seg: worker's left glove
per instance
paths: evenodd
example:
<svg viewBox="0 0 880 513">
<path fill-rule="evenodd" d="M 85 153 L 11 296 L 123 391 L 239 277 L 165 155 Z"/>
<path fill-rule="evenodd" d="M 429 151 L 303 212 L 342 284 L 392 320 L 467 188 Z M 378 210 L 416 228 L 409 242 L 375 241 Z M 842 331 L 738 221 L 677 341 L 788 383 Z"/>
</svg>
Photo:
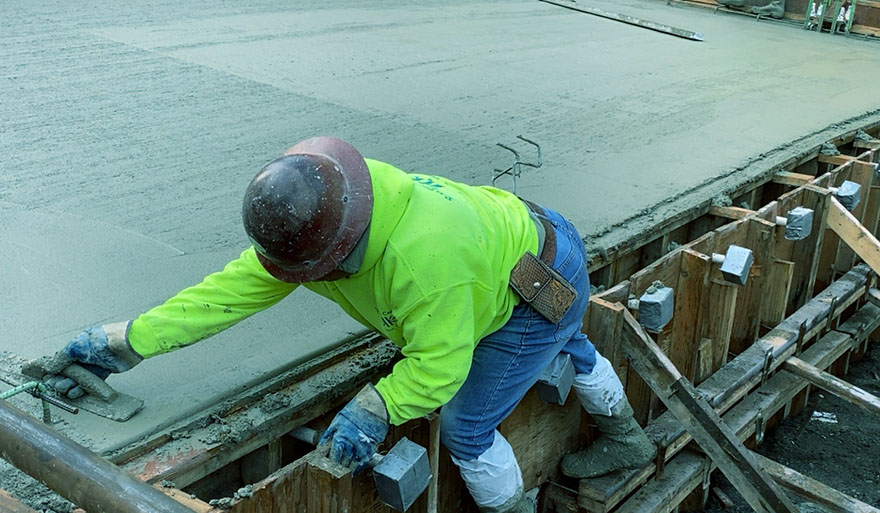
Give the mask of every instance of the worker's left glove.
<svg viewBox="0 0 880 513">
<path fill-rule="evenodd" d="M 60 393 L 72 399 L 80 398 L 84 393 L 79 383 L 68 377 L 60 375 L 63 370 L 73 362 L 81 365 L 102 380 L 107 378 L 111 373 L 119 373 L 129 370 L 142 361 L 143 357 L 132 349 L 126 337 L 130 321 L 119 323 L 88 327 L 67 343 L 64 348 L 52 357 L 45 357 L 35 361 L 24 369 L 23 373 L 42 378 Z"/>
<path fill-rule="evenodd" d="M 330 458 L 346 467 L 353 468 L 355 476 L 369 465 L 379 443 L 383 441 L 389 430 L 388 413 L 383 399 L 372 384 L 368 384 L 337 414 L 319 442 L 319 446 L 329 445 Z"/>
</svg>

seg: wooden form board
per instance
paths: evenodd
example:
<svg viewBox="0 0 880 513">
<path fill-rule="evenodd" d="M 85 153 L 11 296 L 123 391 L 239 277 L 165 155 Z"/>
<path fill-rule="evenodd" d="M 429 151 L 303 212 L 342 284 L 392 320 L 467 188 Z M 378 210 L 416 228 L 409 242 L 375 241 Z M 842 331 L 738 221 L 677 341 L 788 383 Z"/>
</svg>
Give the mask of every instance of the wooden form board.
<svg viewBox="0 0 880 513">
<path fill-rule="evenodd" d="M 739 438 L 743 440 L 755 435 L 759 425 L 764 426 L 766 422 L 756 422 L 760 419 L 769 419 L 787 407 L 791 400 L 808 385 L 806 381 L 788 373 L 775 373 L 765 384 L 750 394 L 732 409 L 723 415 L 724 421 L 736 431 Z M 819 368 L 826 368 L 862 343 L 873 330 L 880 326 L 880 308 L 867 304 L 840 326 L 840 331 L 832 331 L 803 352 L 800 358 Z M 695 480 L 698 469 L 692 465 L 674 465 L 680 455 L 676 455 L 666 466 L 661 477 L 650 481 L 652 493 L 667 496 L 674 493 L 680 497 L 696 487 Z M 646 494 L 647 484 L 615 511 L 638 511 L 642 513 L 650 513 L 673 510 L 677 503 L 669 501 L 660 508 L 639 508 L 646 504 L 645 499 L 636 499 Z M 838 496 L 832 494 L 827 501 L 834 502 Z M 850 498 L 844 504 L 861 503 Z M 789 487 L 784 481 L 776 479 L 783 487 Z M 859 509 L 849 509 L 843 511 L 874 511 Z M 684 490 L 673 488 L 682 486 L 688 488 Z"/>
<path fill-rule="evenodd" d="M 348 469 L 335 463 L 317 451 L 312 451 L 257 483 L 253 487 L 253 497 L 237 500 L 225 511 L 229 513 L 297 513 L 306 511 L 313 513 L 389 513 L 395 511 L 380 502 L 369 471 L 353 477 Z M 428 449 L 430 459 L 436 458 L 436 452 L 431 451 L 440 441 L 431 439 L 431 423 L 439 422 L 439 417 L 431 420 L 424 419 L 401 426 L 393 427 L 382 447 L 389 448 L 404 436 Z M 425 491 L 408 511 L 416 513 L 429 513 L 443 510 L 437 508 L 437 496 Z"/>
<path fill-rule="evenodd" d="M 687 379 L 681 375 L 670 360 L 629 313 L 625 311 L 622 344 L 630 362 L 648 382 L 653 390 L 724 474 L 750 506 L 758 513 L 797 513 L 797 508 L 766 474 L 761 471 L 753 457 L 733 431 L 721 419 L 712 407 L 700 396 Z"/>
<path fill-rule="evenodd" d="M 6 492 L 0 488 L 0 512 L 7 513 L 38 513 L 34 510 L 26 506 L 11 496 Z"/>
<path fill-rule="evenodd" d="M 698 381 L 721 367 L 727 361 L 729 353 L 739 353 L 758 339 L 760 326 L 778 324 L 789 308 L 789 298 L 796 290 L 795 302 L 807 297 L 806 289 L 812 287 L 816 255 L 815 247 L 821 243 L 822 230 L 817 229 L 806 240 L 788 244 L 787 258 L 797 258 L 799 262 L 776 258 L 775 253 L 783 232 L 775 225 L 774 211 L 752 213 L 749 217 L 729 223 L 668 254 L 635 274 L 627 282 L 590 299 L 606 309 L 617 310 L 613 316 L 587 314 L 587 331 L 601 353 L 611 361 L 623 382 L 639 422 L 644 425 L 659 411 L 656 396 L 622 356 L 616 343 L 621 321 L 621 307 L 610 306 L 608 300 L 612 294 L 639 297 L 656 280 L 674 288 L 675 306 L 673 319 L 655 338 L 657 343 L 689 379 Z M 746 286 L 736 286 L 723 280 L 717 265 L 711 263 L 711 253 L 724 253 L 731 244 L 747 247 L 753 251 L 754 263 Z M 787 202 L 791 207 L 806 202 L 821 212 L 828 193 L 804 188 Z"/>
<path fill-rule="evenodd" d="M 880 510 L 832 488 L 824 484 L 776 462 L 758 454 L 753 453 L 758 465 L 780 485 L 798 495 L 814 503 L 821 505 L 833 513 L 880 513 Z"/>
<path fill-rule="evenodd" d="M 864 390 L 819 369 L 796 357 L 789 357 L 782 368 L 837 396 L 876 415 L 880 415 L 880 399 Z"/>
<path fill-rule="evenodd" d="M 719 413 L 725 412 L 761 383 L 768 350 L 772 356 L 768 368 L 771 372 L 797 351 L 799 334 L 803 333 L 807 343 L 816 338 L 832 318 L 841 314 L 864 294 L 868 279 L 868 269 L 863 266 L 854 269 L 804 305 L 781 323 L 705 380 L 697 389 Z M 604 513 L 612 510 L 627 496 L 651 478 L 658 468 L 652 463 L 643 468 L 602 477 L 580 480 L 578 501 L 580 506 L 592 512 Z M 678 453 L 692 439 L 673 415 L 667 412 L 650 422 L 645 429 L 649 438 L 660 446 L 664 461 Z M 606 310 L 607 302 L 592 304 L 591 326 L 605 316 L 618 317 L 620 309 Z M 864 336 L 870 327 L 861 327 Z M 622 334 L 618 332 L 613 335 L 619 340 Z"/>
<path fill-rule="evenodd" d="M 279 378 L 281 380 L 272 391 L 284 395 L 289 401 L 268 415 L 260 411 L 260 405 L 269 391 L 248 391 L 257 396 L 240 399 L 249 402 L 250 407 L 234 402 L 221 413 L 210 413 L 203 418 L 193 419 L 185 431 L 187 437 L 175 436 L 177 427 L 168 430 L 124 453 L 115 455 L 111 460 L 144 481 L 155 483 L 165 480 L 173 482 L 178 486 L 185 487 L 279 438 L 287 433 L 346 401 L 369 380 L 377 370 L 387 369 L 396 357 L 397 351 L 391 342 L 375 336 L 366 339 L 355 341 L 323 356 L 308 365 L 317 365 L 318 369 L 295 369 Z M 246 431 L 232 432 L 233 436 L 220 437 L 216 433 L 216 423 L 221 421 L 228 424 L 249 426 Z M 352 366 L 349 358 L 372 362 L 375 366 Z M 201 442 L 205 438 L 212 443 Z M 161 451 L 152 450 L 161 446 Z"/>
</svg>

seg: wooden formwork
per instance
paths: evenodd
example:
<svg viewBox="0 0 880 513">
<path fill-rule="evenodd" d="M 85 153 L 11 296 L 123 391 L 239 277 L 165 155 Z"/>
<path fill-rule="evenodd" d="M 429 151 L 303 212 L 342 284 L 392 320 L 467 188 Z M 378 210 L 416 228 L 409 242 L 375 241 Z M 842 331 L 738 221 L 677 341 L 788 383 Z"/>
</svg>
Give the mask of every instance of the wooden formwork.
<svg viewBox="0 0 880 513">
<path fill-rule="evenodd" d="M 779 417 L 797 413 L 805 404 L 812 385 L 790 372 L 782 372 L 793 355 L 808 366 L 845 372 L 849 354 L 865 352 L 869 337 L 880 326 L 880 309 L 864 299 L 877 278 L 867 267 L 854 265 L 861 259 L 880 268 L 880 254 L 852 243 L 866 235 L 834 224 L 841 217 L 829 188 L 849 179 L 862 184 L 862 201 L 851 214 L 867 233 L 877 234 L 880 198 L 874 164 L 880 154 L 880 140 L 856 140 L 852 131 L 831 141 L 849 155 L 824 156 L 817 148 L 779 164 L 771 174 L 731 191 L 732 205 L 701 204 L 616 247 L 603 249 L 590 264 L 591 278 L 605 289 L 592 295 L 583 326 L 601 353 L 612 361 L 640 421 L 660 449 L 657 460 L 641 469 L 577 482 L 563 479 L 557 467 L 561 456 L 589 443 L 595 435 L 590 420 L 572 393 L 564 406 L 547 406 L 531 390 L 499 429 L 509 440 L 521 464 L 526 488 L 539 487 L 542 511 L 643 512 L 698 508 L 704 501 L 713 461 L 692 449 L 691 436 L 629 361 L 619 341 L 631 315 L 626 306 L 630 297 L 638 297 L 657 279 L 675 290 L 674 319 L 652 339 L 680 373 L 697 386 L 697 391 L 741 439 L 759 440 Z M 252 496 L 228 500 L 223 506 L 232 513 L 392 511 L 380 503 L 368 473 L 354 478 L 287 434 L 297 426 L 325 427 L 337 409 L 365 383 L 386 373 L 398 356 L 392 344 L 373 334 L 349 341 L 336 350 L 250 390 L 208 412 L 107 457 L 115 463 L 184 502 L 196 512 L 222 511 L 197 498 L 230 496 L 240 485 L 252 484 Z M 404 435 L 427 448 L 434 478 L 411 512 L 476 511 L 465 487 L 439 439 L 439 418 L 432 416 L 392 429 L 382 451 Z M 739 287 L 723 280 L 711 257 L 734 244 L 752 249 L 754 261 L 747 284 Z M 821 496 L 815 500 L 856 505 L 845 511 L 871 511 L 775 464 L 761 460 L 764 470 L 788 488 Z M 800 205 L 814 210 L 812 231 L 805 240 L 787 241 L 775 219 Z M 281 406 L 265 407 L 269 393 L 287 398 Z"/>
</svg>

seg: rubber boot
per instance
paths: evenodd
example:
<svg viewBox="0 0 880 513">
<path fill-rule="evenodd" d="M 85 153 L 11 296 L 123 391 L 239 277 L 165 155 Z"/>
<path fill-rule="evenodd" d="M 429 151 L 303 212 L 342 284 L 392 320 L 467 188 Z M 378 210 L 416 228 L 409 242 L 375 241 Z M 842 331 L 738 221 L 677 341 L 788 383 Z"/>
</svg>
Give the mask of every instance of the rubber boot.
<svg viewBox="0 0 880 513">
<path fill-rule="evenodd" d="M 565 475 L 579 479 L 603 475 L 618 470 L 640 468 L 652 460 L 656 453 L 656 447 L 647 437 L 634 418 L 634 413 L 627 399 L 623 397 L 612 407 L 610 416 L 593 415 L 601 434 L 591 446 L 581 451 L 563 456 L 561 470 Z"/>
<path fill-rule="evenodd" d="M 479 507 L 480 513 L 536 513 L 536 504 L 528 497 L 524 494 L 521 486 L 512 497 L 499 506 L 495 507 Z"/>
<path fill-rule="evenodd" d="M 768 16 L 777 19 L 781 19 L 785 12 L 785 4 L 784 0 L 771 0 L 771 2 L 764 6 L 753 6 L 750 13 L 762 16 Z"/>
</svg>

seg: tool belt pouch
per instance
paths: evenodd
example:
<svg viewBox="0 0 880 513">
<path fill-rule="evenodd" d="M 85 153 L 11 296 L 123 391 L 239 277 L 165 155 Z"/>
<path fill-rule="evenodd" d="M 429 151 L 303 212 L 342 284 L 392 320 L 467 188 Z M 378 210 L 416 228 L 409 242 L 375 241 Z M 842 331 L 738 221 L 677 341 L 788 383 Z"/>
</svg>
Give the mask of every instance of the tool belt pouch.
<svg viewBox="0 0 880 513">
<path fill-rule="evenodd" d="M 511 288 L 527 303 L 539 313 L 554 324 L 561 321 L 577 297 L 577 290 L 555 270 L 542 261 L 531 252 L 526 252 L 517 263 L 511 272 L 510 281 Z"/>
</svg>

